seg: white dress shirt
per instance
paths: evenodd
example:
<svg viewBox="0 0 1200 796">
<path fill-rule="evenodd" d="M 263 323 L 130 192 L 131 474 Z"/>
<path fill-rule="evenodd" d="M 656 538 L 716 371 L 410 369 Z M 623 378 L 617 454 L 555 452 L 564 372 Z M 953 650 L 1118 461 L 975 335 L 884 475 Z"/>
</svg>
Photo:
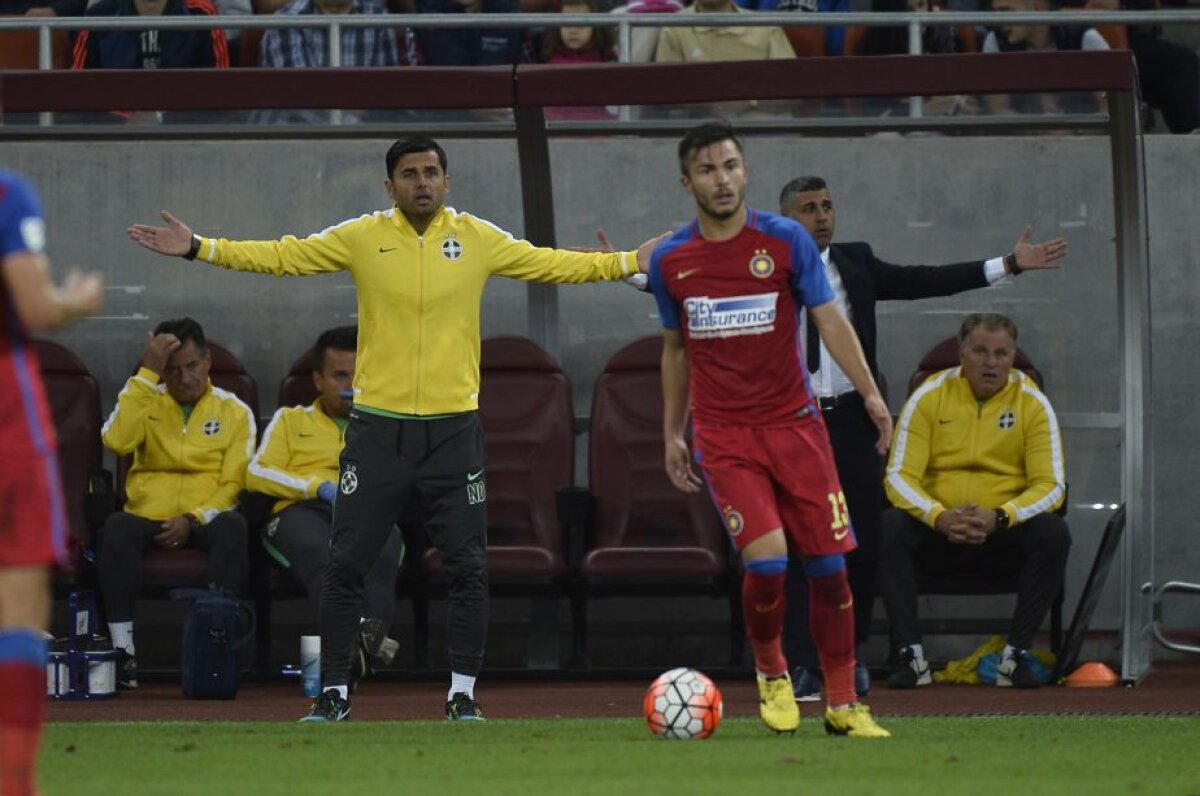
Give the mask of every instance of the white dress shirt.
<svg viewBox="0 0 1200 796">
<path fill-rule="evenodd" d="M 819 397 L 830 397 L 853 391 L 855 387 L 848 377 L 832 358 L 822 338 L 820 342 L 820 364 L 817 371 L 808 375 L 814 392 Z M 820 254 L 826 275 L 835 297 L 834 302 L 847 318 L 851 321 L 851 312 L 844 286 L 837 268 L 831 261 L 829 249 L 825 248 Z M 985 278 L 989 286 L 1007 277 L 1002 256 L 986 260 L 984 267 Z M 804 309 L 801 328 L 807 323 L 807 310 Z"/>
</svg>

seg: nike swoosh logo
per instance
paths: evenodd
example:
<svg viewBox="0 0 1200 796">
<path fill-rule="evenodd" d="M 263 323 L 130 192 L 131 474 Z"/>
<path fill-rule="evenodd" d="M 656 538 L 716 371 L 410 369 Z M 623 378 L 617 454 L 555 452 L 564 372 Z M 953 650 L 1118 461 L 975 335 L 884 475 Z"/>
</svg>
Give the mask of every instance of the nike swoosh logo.
<svg viewBox="0 0 1200 796">
<path fill-rule="evenodd" d="M 838 610 L 846 610 L 852 607 L 854 603 L 853 596 L 844 603 L 838 606 Z"/>
<path fill-rule="evenodd" d="M 769 605 L 765 606 L 757 604 L 754 605 L 755 611 L 761 613 L 767 613 L 777 608 L 780 604 L 781 598 L 777 597 L 775 601 Z"/>
<path fill-rule="evenodd" d="M 474 473 L 467 473 L 467 480 L 471 482 L 476 480 L 483 474 L 484 470 L 482 469 Z"/>
<path fill-rule="evenodd" d="M 833 535 L 835 541 L 840 541 L 846 537 L 849 532 L 848 528 L 839 532 L 835 531 Z"/>
<path fill-rule="evenodd" d="M 952 421 L 949 419 L 945 419 L 939 418 L 938 422 L 940 423 L 938 424 L 944 424 Z"/>
<path fill-rule="evenodd" d="M 679 271 L 677 275 L 677 279 L 680 280 L 684 279 L 702 269 L 698 267 L 696 268 L 689 269 L 687 270 Z"/>
<path fill-rule="evenodd" d="M 380 247 L 379 250 L 380 253 L 385 253 L 389 252 L 394 251 L 396 247 L 384 248 L 386 247 Z"/>
</svg>

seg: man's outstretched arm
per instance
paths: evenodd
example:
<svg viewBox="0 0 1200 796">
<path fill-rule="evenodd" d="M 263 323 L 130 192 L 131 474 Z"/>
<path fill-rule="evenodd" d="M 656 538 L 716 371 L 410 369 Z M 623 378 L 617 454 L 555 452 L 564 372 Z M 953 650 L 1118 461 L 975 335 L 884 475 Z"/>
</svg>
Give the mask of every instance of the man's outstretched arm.
<svg viewBox="0 0 1200 796">
<path fill-rule="evenodd" d="M 277 275 L 309 275 L 341 270 L 350 267 L 350 248 L 342 233 L 350 224 L 343 224 L 303 238 L 288 236 L 276 241 L 236 241 L 219 238 L 207 238 L 195 235 L 190 227 L 167 211 L 160 211 L 166 226 L 134 224 L 127 228 L 127 233 L 132 240 L 150 251 L 167 256 L 180 256 L 190 260 L 198 259 L 227 269 Z"/>
</svg>

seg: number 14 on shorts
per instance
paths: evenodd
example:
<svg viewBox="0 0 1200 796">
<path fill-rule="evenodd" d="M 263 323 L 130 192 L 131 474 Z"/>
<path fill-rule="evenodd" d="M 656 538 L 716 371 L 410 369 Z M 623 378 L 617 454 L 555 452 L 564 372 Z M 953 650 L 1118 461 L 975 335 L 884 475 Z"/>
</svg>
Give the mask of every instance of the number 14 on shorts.
<svg viewBox="0 0 1200 796">
<path fill-rule="evenodd" d="M 831 526 L 835 541 L 840 541 L 845 538 L 849 531 L 850 526 L 848 510 L 846 500 L 842 491 L 828 493 L 827 498 L 831 506 L 832 515 Z"/>
</svg>

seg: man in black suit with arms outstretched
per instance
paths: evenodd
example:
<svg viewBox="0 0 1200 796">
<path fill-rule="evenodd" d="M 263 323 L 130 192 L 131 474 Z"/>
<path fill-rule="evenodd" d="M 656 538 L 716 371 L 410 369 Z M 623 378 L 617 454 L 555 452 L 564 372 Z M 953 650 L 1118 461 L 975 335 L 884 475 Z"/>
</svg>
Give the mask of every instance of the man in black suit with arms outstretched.
<svg viewBox="0 0 1200 796">
<path fill-rule="evenodd" d="M 1010 253 L 993 258 L 939 266 L 898 266 L 879 259 L 866 242 L 832 244 L 837 215 L 826 182 L 822 177 L 808 176 L 792 180 L 781 190 L 780 212 L 805 226 L 817 244 L 838 304 L 848 317 L 859 338 L 872 374 L 877 377 L 875 302 L 951 295 L 986 286 L 1026 271 L 1057 268 L 1067 252 L 1066 240 L 1058 239 L 1039 244 L 1029 244 L 1031 229 L 1026 227 Z M 850 583 L 855 601 L 856 640 L 859 646 L 856 691 L 864 697 L 871 685 L 861 649 L 868 638 L 874 601 L 880 519 L 884 504 L 883 459 L 875 449 L 876 431 L 852 385 L 824 349 L 814 327 L 805 324 L 806 336 L 804 350 L 814 392 L 818 397 L 833 448 L 838 472 L 859 548 L 847 556 Z M 787 576 L 786 657 L 798 665 L 792 677 L 798 701 L 819 700 L 821 684 L 816 675 L 816 651 L 808 630 L 808 594 L 801 566 L 791 566 Z"/>
</svg>

